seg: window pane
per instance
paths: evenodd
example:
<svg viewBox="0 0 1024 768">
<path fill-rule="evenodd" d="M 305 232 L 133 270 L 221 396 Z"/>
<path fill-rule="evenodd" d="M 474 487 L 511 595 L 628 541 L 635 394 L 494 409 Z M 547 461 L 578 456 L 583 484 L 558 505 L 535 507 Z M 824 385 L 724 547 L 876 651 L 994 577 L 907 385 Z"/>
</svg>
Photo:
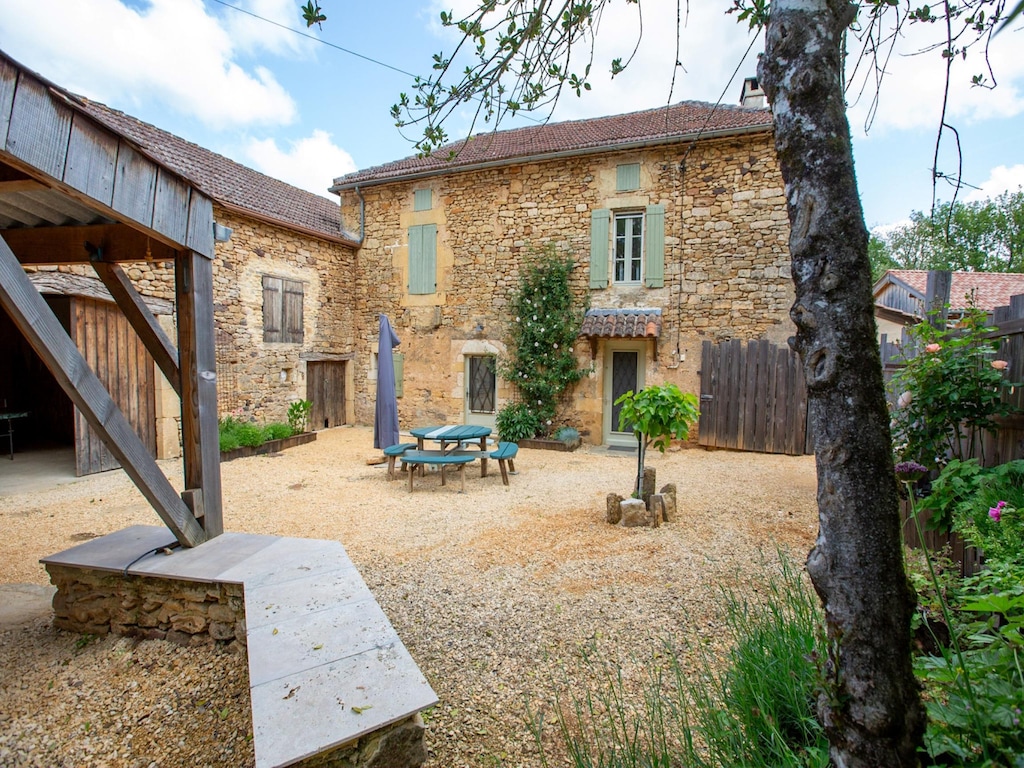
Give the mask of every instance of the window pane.
<svg viewBox="0 0 1024 768">
<path fill-rule="evenodd" d="M 615 220 L 614 280 L 621 282 L 639 282 L 642 277 L 643 251 L 643 213 L 634 212 L 616 215 Z"/>
</svg>

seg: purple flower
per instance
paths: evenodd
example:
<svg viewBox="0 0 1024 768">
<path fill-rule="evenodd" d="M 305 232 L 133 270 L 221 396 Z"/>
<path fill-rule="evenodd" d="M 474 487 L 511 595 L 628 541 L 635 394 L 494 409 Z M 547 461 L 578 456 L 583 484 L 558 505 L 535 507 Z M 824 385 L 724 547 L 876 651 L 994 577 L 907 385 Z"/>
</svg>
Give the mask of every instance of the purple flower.
<svg viewBox="0 0 1024 768">
<path fill-rule="evenodd" d="M 922 478 L 927 472 L 927 468 L 917 462 L 911 461 L 904 461 L 896 464 L 894 469 L 897 479 L 902 482 L 914 482 Z"/>
<path fill-rule="evenodd" d="M 990 518 L 997 523 L 1001 521 L 1001 515 L 1003 510 L 1007 504 L 1005 501 L 999 501 L 995 507 L 990 507 L 988 513 Z"/>
</svg>

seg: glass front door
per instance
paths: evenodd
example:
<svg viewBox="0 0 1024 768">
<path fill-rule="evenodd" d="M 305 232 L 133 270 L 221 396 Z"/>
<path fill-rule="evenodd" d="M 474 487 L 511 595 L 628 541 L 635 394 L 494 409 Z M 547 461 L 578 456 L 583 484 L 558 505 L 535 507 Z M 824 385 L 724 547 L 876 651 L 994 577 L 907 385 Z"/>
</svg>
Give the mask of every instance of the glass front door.
<svg viewBox="0 0 1024 768">
<path fill-rule="evenodd" d="M 494 428 L 497 398 L 496 383 L 496 358 L 492 355 L 466 355 L 465 360 L 465 369 L 464 374 L 466 383 L 465 402 L 465 423 L 486 426 Z"/>
<path fill-rule="evenodd" d="M 604 382 L 604 412 L 603 427 L 606 444 L 615 446 L 636 447 L 636 437 L 628 424 L 623 430 L 619 426 L 620 405 L 615 405 L 615 401 L 622 395 L 630 391 L 637 391 L 644 386 L 645 353 L 642 344 L 609 343 L 605 351 Z"/>
</svg>

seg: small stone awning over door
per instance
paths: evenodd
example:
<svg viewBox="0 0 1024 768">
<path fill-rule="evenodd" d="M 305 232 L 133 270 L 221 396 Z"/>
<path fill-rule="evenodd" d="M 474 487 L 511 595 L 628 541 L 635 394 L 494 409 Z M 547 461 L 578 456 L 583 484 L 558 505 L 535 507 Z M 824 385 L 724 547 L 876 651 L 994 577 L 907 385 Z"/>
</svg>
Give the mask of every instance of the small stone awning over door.
<svg viewBox="0 0 1024 768">
<path fill-rule="evenodd" d="M 590 309 L 586 314 L 580 332 L 580 336 L 587 337 L 590 343 L 592 356 L 596 356 L 597 339 L 604 338 L 655 339 L 654 355 L 657 360 L 657 340 L 660 336 L 662 324 L 662 312 L 660 308 L 636 308 L 634 309 Z"/>
</svg>

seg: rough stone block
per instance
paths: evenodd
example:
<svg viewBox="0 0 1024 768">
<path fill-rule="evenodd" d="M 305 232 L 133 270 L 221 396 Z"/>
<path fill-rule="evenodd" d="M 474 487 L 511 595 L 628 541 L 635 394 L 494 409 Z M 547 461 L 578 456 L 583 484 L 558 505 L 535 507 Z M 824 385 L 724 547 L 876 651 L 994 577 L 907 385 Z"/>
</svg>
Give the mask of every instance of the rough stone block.
<svg viewBox="0 0 1024 768">
<path fill-rule="evenodd" d="M 645 503 L 642 499 L 627 499 L 622 501 L 621 506 L 622 514 L 621 525 L 625 527 L 632 527 L 649 526 L 651 523 L 650 518 L 650 514 Z"/>
<path fill-rule="evenodd" d="M 624 498 L 614 493 L 609 493 L 606 499 L 606 521 L 611 524 L 615 525 L 621 521 L 622 515 L 621 504 Z"/>
</svg>

